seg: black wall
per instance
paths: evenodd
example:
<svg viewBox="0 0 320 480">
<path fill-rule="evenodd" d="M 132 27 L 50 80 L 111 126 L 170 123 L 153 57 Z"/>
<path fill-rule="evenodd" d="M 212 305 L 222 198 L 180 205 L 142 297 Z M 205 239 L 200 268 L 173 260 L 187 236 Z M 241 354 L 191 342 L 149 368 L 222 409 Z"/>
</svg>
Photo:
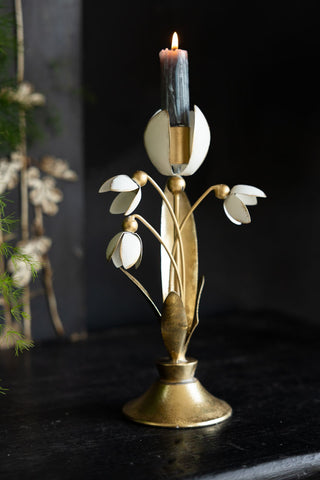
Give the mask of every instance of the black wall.
<svg viewBox="0 0 320 480">
<path fill-rule="evenodd" d="M 85 131 L 87 266 L 89 328 L 100 328 L 124 322 L 148 319 L 151 313 L 122 274 L 105 262 L 105 249 L 109 240 L 121 227 L 122 218 L 107 213 L 114 194 L 97 195 L 98 188 L 107 178 L 120 173 L 132 174 L 136 169 L 145 169 L 163 185 L 166 180 L 155 171 L 143 148 L 143 132 L 149 118 L 159 108 L 160 92 L 158 51 L 169 46 L 172 32 L 176 29 L 180 36 L 181 47 L 189 51 L 191 103 L 197 104 L 205 114 L 212 130 L 212 143 L 206 161 L 194 176 L 187 179 L 187 194 L 194 201 L 210 184 L 224 182 L 231 186 L 238 183 L 252 184 L 263 189 L 269 197 L 250 209 L 253 221 L 251 225 L 238 227 L 230 223 L 224 215 L 221 203 L 212 197 L 205 202 L 196 214 L 199 239 L 200 270 L 207 278 L 201 309 L 202 316 L 233 309 L 271 309 L 317 321 L 318 315 L 320 130 L 319 87 L 319 19 L 317 2 L 307 1 L 257 2 L 216 1 L 159 2 L 117 2 L 110 7 L 105 2 L 97 4 L 87 1 L 83 2 L 84 83 L 87 94 L 85 109 Z M 160 299 L 158 247 L 149 234 L 140 226 L 145 248 L 144 261 L 137 274 L 156 298 Z M 139 210 L 158 227 L 160 202 L 149 186 L 143 190 L 143 201 Z"/>
</svg>

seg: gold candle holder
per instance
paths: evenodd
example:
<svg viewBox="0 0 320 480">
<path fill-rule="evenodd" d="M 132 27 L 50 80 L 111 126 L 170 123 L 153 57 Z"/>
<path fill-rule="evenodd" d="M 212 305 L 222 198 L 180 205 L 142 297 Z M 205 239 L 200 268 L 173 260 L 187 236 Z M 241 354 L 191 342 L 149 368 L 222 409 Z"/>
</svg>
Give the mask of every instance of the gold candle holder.
<svg viewBox="0 0 320 480">
<path fill-rule="evenodd" d="M 221 422 L 231 416 L 233 410 L 226 402 L 211 395 L 194 376 L 198 360 L 185 356 L 191 338 L 199 322 L 199 303 L 204 284 L 204 276 L 198 281 L 198 250 L 196 229 L 193 212 L 212 191 L 217 198 L 224 201 L 224 210 L 230 220 L 238 225 L 251 222 L 251 218 L 246 205 L 253 205 L 257 203 L 257 197 L 266 197 L 262 191 L 254 187 L 246 185 L 237 185 L 230 190 L 226 184 L 211 185 L 191 207 L 184 190 L 186 184 L 183 177 L 191 175 L 199 168 L 206 156 L 210 142 L 210 130 L 206 120 L 199 108 L 195 106 L 194 111 L 190 111 L 190 127 L 170 127 L 168 111 L 160 110 L 150 119 L 145 132 L 144 140 L 146 149 L 150 159 L 159 172 L 169 177 L 164 190 L 145 172 L 138 171 L 131 177 L 124 175 L 118 175 L 106 181 L 98 191 L 102 192 L 115 191 L 119 193 L 111 205 L 110 213 L 125 213 L 122 231 L 113 237 L 108 245 L 106 255 L 139 289 L 151 304 L 160 321 L 162 338 L 169 356 L 157 363 L 159 378 L 141 397 L 130 401 L 123 407 L 124 414 L 133 421 L 154 426 L 182 428 L 207 426 Z M 139 222 L 149 229 L 161 245 L 161 271 L 163 302 L 161 312 L 155 304 L 145 287 L 127 270 L 134 266 L 139 267 L 142 255 L 142 241 L 137 232 Z M 157 232 L 145 218 L 134 212 L 141 199 L 141 190 L 147 183 L 151 184 L 162 197 L 161 223 L 161 231 Z"/>
</svg>

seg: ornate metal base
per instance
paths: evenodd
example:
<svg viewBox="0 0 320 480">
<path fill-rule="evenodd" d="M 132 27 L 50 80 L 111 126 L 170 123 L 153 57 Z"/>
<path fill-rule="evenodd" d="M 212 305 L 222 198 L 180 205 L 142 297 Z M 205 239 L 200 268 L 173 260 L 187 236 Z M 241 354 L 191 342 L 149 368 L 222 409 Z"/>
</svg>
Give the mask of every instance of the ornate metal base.
<svg viewBox="0 0 320 480">
<path fill-rule="evenodd" d="M 211 395 L 200 383 L 194 376 L 195 371 L 197 364 L 197 360 L 190 358 L 186 362 L 175 364 L 166 359 L 159 362 L 157 365 L 160 377 L 142 396 L 127 403 L 123 408 L 123 412 L 127 417 L 136 422 L 155 426 L 179 428 L 201 427 L 215 424 L 223 421 L 230 417 L 232 413 L 231 407 L 225 402 Z"/>
</svg>

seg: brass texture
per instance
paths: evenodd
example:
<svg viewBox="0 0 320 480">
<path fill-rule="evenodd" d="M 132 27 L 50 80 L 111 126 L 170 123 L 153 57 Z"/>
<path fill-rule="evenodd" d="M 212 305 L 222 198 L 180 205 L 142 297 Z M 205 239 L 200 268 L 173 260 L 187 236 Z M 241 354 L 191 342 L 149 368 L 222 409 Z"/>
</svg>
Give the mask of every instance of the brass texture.
<svg viewBox="0 0 320 480">
<path fill-rule="evenodd" d="M 185 270 L 184 302 L 188 323 L 188 333 L 191 330 L 193 325 L 198 288 L 198 253 L 196 227 L 193 215 L 190 215 L 181 233 L 185 254 L 184 258 Z M 161 236 L 170 250 L 172 251 L 175 243 L 175 228 L 171 217 L 165 204 L 163 202 L 161 217 Z M 170 261 L 164 249 L 161 247 L 161 272 L 163 300 L 165 300 L 170 291 L 169 287 L 170 271 Z M 189 201 L 184 191 L 179 194 L 179 212 L 176 213 L 179 225 L 189 212 L 191 208 Z M 174 202 L 172 193 L 166 188 L 164 192 L 173 208 Z M 182 264 L 177 264 L 181 274 Z"/>
<path fill-rule="evenodd" d="M 190 155 L 190 128 L 186 126 L 177 126 L 169 128 L 170 140 L 170 144 L 169 161 L 171 165 L 181 165 L 189 163 Z"/>
<path fill-rule="evenodd" d="M 223 200 L 228 196 L 230 192 L 230 188 L 227 185 L 223 184 L 219 184 L 215 186 L 215 194 L 216 198 Z"/>
<path fill-rule="evenodd" d="M 146 172 L 139 170 L 138 170 L 133 174 L 132 178 L 136 183 L 142 187 L 146 185 L 148 181 L 148 176 Z"/>
<path fill-rule="evenodd" d="M 161 333 L 166 348 L 173 362 L 176 363 L 185 361 L 184 348 L 186 340 L 188 328 L 188 321 L 183 303 L 179 295 L 173 291 L 169 293 L 164 303 L 161 321 Z"/>
<path fill-rule="evenodd" d="M 182 176 L 178 176 L 180 175 L 170 176 L 167 182 L 167 187 L 169 191 L 173 194 L 176 194 L 181 192 L 185 190 L 186 183 Z"/>
<path fill-rule="evenodd" d="M 190 330 L 188 333 L 186 340 L 184 353 L 186 354 L 187 349 L 191 338 L 195 330 L 199 323 L 199 308 L 201 296 L 203 289 L 205 281 L 205 277 L 203 276 L 202 275 L 200 282 L 198 291 L 197 296 L 195 312 L 194 319 Z"/>
<path fill-rule="evenodd" d="M 131 215 L 129 216 L 124 218 L 122 225 L 123 230 L 129 232 L 135 233 L 138 229 L 138 223 L 133 215 Z"/>
<path fill-rule="evenodd" d="M 135 213 L 134 218 L 143 222 L 161 243 L 161 267 L 163 307 L 160 317 L 161 334 L 170 358 L 158 361 L 159 379 L 140 397 L 129 402 L 123 408 L 124 414 L 133 421 L 144 424 L 165 427 L 188 428 L 212 425 L 223 421 L 232 415 L 232 409 L 227 403 L 211 395 L 194 376 L 197 363 L 196 359 L 186 358 L 186 352 L 192 335 L 199 322 L 199 304 L 204 282 L 204 278 L 198 283 L 198 253 L 196 227 L 193 214 L 193 210 L 184 191 L 185 181 L 177 176 L 169 178 L 167 186 L 162 194 L 161 236 L 140 216 Z M 136 285 L 150 301 L 149 293 L 138 282 L 133 280 Z M 158 191 L 160 189 L 149 176 L 149 180 Z M 222 187 L 219 192 L 222 196 L 225 192 Z M 153 307 L 157 310 L 152 301 Z"/>
<path fill-rule="evenodd" d="M 193 375 L 198 361 L 189 358 L 185 363 L 181 363 L 175 364 L 167 360 L 163 360 L 158 363 L 158 369 L 161 377 L 140 397 L 129 402 L 123 407 L 123 412 L 127 417 L 136 422 L 144 424 L 163 427 L 182 428 L 202 427 L 215 424 L 223 421 L 230 417 L 232 413 L 231 407 L 225 402 L 211 395 L 200 383 Z"/>
</svg>

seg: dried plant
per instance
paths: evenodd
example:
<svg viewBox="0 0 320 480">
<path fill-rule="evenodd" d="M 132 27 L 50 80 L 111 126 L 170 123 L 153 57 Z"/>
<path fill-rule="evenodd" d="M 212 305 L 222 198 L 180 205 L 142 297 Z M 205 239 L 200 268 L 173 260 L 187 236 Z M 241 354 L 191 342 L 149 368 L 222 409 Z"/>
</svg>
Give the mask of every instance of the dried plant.
<svg viewBox="0 0 320 480">
<path fill-rule="evenodd" d="M 54 178 L 48 176 L 41 178 L 41 174 L 39 169 L 35 167 L 30 167 L 28 170 L 28 185 L 30 189 L 29 197 L 32 204 L 36 207 L 40 207 L 45 214 L 52 216 L 56 215 L 58 211 L 58 203 L 62 201 L 63 197 L 63 192 L 56 187 L 56 183 Z"/>
<path fill-rule="evenodd" d="M 21 236 L 15 247 L 8 247 L 1 232 L 0 247 L 6 250 L 6 255 L 2 257 L 1 272 L 11 283 L 13 289 L 20 292 L 20 306 L 22 310 L 22 331 L 16 330 L 21 337 L 16 337 L 14 344 L 19 345 L 20 338 L 32 339 L 31 326 L 31 298 L 37 295 L 30 290 L 32 278 L 35 272 L 39 272 L 42 278 L 51 318 L 55 330 L 58 335 L 64 335 L 64 329 L 58 310 L 52 279 L 53 274 L 49 254 L 52 240 L 45 235 L 43 215 L 54 216 L 59 212 L 59 204 L 63 199 L 63 193 L 56 185 L 56 180 L 61 180 L 74 182 L 79 177 L 69 166 L 68 162 L 55 156 L 47 155 L 40 159 L 29 158 L 27 151 L 27 115 L 36 107 L 42 107 L 45 103 L 45 98 L 43 94 L 36 92 L 34 86 L 24 79 L 24 36 L 21 0 L 15 0 L 16 33 L 17 47 L 17 73 L 15 82 L 10 82 L 0 88 L 0 106 L 4 105 L 14 113 L 16 133 L 15 137 L 16 141 L 9 141 L 12 137 L 8 135 L 4 144 L 15 145 L 15 151 L 0 159 L 0 196 L 20 185 L 21 209 L 20 213 L 21 223 Z M 8 328 L 12 326 L 12 315 L 11 299 L 6 299 L 6 295 L 0 284 L 1 301 L 4 312 L 4 319 L 0 333 L 3 338 L 8 335 Z M 10 232 L 6 240 L 12 240 L 13 236 Z M 11 129 L 3 128 L 4 135 Z M 12 118 L 8 113 L 8 125 Z M 5 123 L 1 117 L 1 125 Z M 2 131 L 0 130 L 0 142 Z"/>
<path fill-rule="evenodd" d="M 19 182 L 19 173 L 22 167 L 22 158 L 17 152 L 12 152 L 10 162 L 5 158 L 0 158 L 0 195 L 11 189 L 15 188 Z"/>
</svg>

